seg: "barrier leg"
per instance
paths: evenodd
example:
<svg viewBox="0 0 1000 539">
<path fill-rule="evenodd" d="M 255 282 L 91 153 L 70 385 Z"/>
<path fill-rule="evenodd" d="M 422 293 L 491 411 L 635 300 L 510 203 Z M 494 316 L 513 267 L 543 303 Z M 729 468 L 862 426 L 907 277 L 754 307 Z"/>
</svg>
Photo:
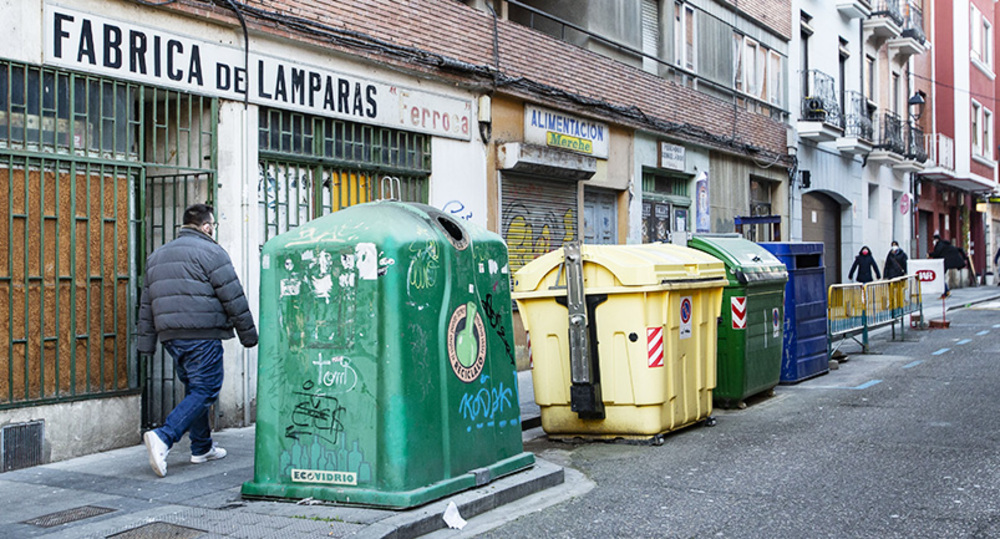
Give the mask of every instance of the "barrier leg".
<svg viewBox="0 0 1000 539">
<path fill-rule="evenodd" d="M 866 354 L 868 353 L 869 349 L 868 328 L 867 313 L 862 314 L 862 352 Z"/>
</svg>

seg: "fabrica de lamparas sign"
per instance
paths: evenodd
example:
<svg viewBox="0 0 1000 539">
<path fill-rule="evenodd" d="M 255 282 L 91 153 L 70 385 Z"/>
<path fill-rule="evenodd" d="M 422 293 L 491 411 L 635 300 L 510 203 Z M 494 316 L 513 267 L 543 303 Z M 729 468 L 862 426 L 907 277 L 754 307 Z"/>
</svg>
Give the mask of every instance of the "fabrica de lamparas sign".
<svg viewBox="0 0 1000 539">
<path fill-rule="evenodd" d="M 180 35 L 174 33 L 47 4 L 45 8 L 44 64 L 200 94 L 240 101 L 249 93 L 249 101 L 255 104 L 464 140 L 471 140 L 471 100 L 449 97 L 341 73 L 251 51 L 247 70 L 242 49 Z"/>
</svg>

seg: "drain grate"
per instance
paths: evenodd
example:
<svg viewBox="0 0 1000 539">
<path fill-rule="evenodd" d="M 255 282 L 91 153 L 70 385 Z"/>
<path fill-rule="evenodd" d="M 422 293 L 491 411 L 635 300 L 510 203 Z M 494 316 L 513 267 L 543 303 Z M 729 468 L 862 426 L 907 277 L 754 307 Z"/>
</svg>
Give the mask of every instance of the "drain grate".
<svg viewBox="0 0 1000 539">
<path fill-rule="evenodd" d="M 36 526 L 44 528 L 49 528 L 76 521 L 104 514 L 115 511 L 114 509 L 88 505 L 53 513 L 22 522 L 22 523 Z"/>
<path fill-rule="evenodd" d="M 193 539 L 207 533 L 206 531 L 181 526 L 164 522 L 157 521 L 116 534 L 108 536 L 107 539 Z"/>
</svg>

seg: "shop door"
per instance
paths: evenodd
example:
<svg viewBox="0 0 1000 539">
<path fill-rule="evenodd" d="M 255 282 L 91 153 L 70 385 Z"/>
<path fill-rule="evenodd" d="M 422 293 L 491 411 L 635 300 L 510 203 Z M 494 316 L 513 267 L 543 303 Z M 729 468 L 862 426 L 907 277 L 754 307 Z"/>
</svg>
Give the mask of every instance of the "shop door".
<svg viewBox="0 0 1000 539">
<path fill-rule="evenodd" d="M 567 242 L 575 240 L 579 237 L 578 200 L 578 184 L 574 182 L 560 181 L 544 178 L 503 175 L 502 180 L 502 234 L 508 246 L 510 269 L 512 273 L 537 257 L 560 247 Z"/>
<path fill-rule="evenodd" d="M 617 218 L 616 195 L 612 192 L 586 190 L 584 205 L 584 242 L 590 244 L 617 244 Z"/>
<path fill-rule="evenodd" d="M 834 284 L 841 283 L 841 245 L 840 236 L 841 226 L 840 205 L 833 199 L 827 195 L 817 192 L 812 192 L 802 195 L 802 229 L 803 241 L 810 242 L 821 242 L 824 246 L 825 277 L 827 286 Z"/>
</svg>

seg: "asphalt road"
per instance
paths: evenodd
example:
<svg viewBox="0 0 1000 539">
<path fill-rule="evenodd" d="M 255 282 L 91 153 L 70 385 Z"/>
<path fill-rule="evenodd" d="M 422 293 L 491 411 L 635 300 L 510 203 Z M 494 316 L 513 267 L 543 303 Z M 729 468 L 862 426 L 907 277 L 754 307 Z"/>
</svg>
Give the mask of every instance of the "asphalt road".
<svg viewBox="0 0 1000 539">
<path fill-rule="evenodd" d="M 907 332 L 905 342 L 889 342 L 886 334 L 873 341 L 873 354 L 852 356 L 837 371 L 793 386 L 779 386 L 774 397 L 754 401 L 746 410 L 716 411 L 717 427 L 696 426 L 670 435 L 663 446 L 599 443 L 567 444 L 538 438 L 525 445 L 547 460 L 575 468 L 596 484 L 593 489 L 569 500 L 526 515 L 482 535 L 499 538 L 523 537 L 572 538 L 595 537 L 752 537 L 837 538 L 1000 537 L 1000 398 L 1000 302 L 950 312 L 951 329 Z"/>
</svg>

